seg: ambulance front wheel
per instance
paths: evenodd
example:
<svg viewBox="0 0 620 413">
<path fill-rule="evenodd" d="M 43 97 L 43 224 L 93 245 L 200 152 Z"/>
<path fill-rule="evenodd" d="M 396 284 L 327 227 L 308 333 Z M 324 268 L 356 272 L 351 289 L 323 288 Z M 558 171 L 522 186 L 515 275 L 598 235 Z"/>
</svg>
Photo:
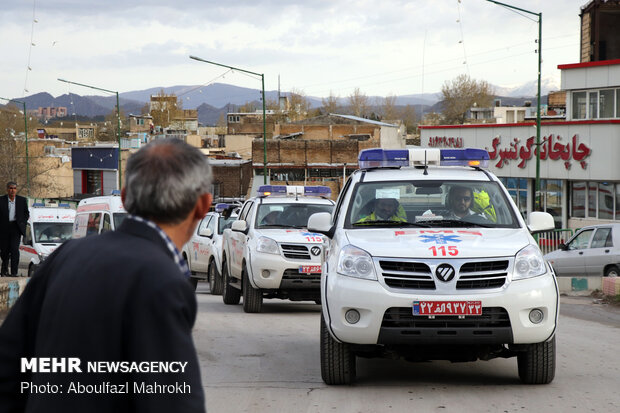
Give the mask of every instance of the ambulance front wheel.
<svg viewBox="0 0 620 413">
<path fill-rule="evenodd" d="M 30 264 L 28 270 L 28 277 L 32 277 L 38 268 L 38 265 L 32 264 Z"/>
</svg>

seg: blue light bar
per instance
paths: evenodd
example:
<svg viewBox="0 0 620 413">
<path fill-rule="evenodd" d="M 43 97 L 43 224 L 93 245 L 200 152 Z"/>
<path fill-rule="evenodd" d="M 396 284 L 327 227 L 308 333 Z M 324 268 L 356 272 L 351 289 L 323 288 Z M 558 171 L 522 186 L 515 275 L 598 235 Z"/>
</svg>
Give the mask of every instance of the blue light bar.
<svg viewBox="0 0 620 413">
<path fill-rule="evenodd" d="M 70 204 L 68 203 L 59 203 L 59 207 L 62 208 L 70 208 Z"/>
<path fill-rule="evenodd" d="M 331 197 L 331 188 L 324 186 L 310 186 L 278 185 L 263 185 L 258 188 L 258 196 L 266 197 L 267 196 L 277 197 L 296 196 L 304 196 L 327 197 Z"/>
<path fill-rule="evenodd" d="M 110 194 L 113 195 L 119 195 L 119 196 L 121 195 L 121 191 L 117 189 L 113 189 L 115 190 L 112 190 Z"/>
<path fill-rule="evenodd" d="M 360 151 L 358 161 L 360 169 L 383 168 L 391 168 L 407 166 L 438 164 L 442 166 L 461 166 L 488 167 L 489 159 L 489 155 L 486 150 L 474 148 L 454 149 L 439 149 L 439 159 L 435 158 L 438 150 L 434 149 L 386 149 L 374 148 Z"/>
<path fill-rule="evenodd" d="M 486 150 L 474 148 L 467 148 L 463 149 L 441 149 L 440 154 L 441 157 L 440 161 L 440 165 L 449 166 L 469 166 L 488 167 L 490 157 Z"/>
<path fill-rule="evenodd" d="M 331 195 L 331 190 L 329 187 L 323 186 L 305 186 L 304 189 L 304 196 L 319 196 L 330 197 Z"/>
<path fill-rule="evenodd" d="M 35 202 L 37 203 L 33 203 L 32 206 L 33 207 L 45 207 L 45 204 L 43 203 Z"/>
<path fill-rule="evenodd" d="M 389 150 L 377 148 L 373 148 L 360 151 L 358 161 L 360 169 L 379 168 L 409 166 L 409 154 L 408 150 Z"/>
<path fill-rule="evenodd" d="M 268 196 L 272 195 L 277 196 L 286 196 L 287 192 L 286 187 L 285 185 L 261 185 L 258 189 L 258 196 Z"/>
<path fill-rule="evenodd" d="M 221 213 L 229 207 L 230 207 L 230 204 L 224 203 L 219 203 L 215 205 L 215 212 Z"/>
</svg>

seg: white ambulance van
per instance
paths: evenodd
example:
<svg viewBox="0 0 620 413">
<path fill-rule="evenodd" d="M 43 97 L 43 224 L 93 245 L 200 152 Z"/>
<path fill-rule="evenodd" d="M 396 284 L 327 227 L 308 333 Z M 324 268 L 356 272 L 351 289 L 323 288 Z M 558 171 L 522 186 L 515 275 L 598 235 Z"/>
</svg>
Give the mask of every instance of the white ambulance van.
<svg viewBox="0 0 620 413">
<path fill-rule="evenodd" d="M 71 239 L 73 225 L 76 213 L 68 204 L 59 204 L 59 207 L 47 207 L 41 203 L 35 203 L 29 210 L 30 216 L 27 225 L 25 234 L 20 245 L 20 255 L 19 268 L 31 276 L 41 262 L 66 240 Z"/>
<path fill-rule="evenodd" d="M 320 347 L 322 379 L 328 384 L 349 384 L 355 379 L 357 357 L 393 357 L 397 355 L 412 361 L 447 360 L 454 362 L 516 357 L 520 380 L 527 384 L 547 384 L 554 379 L 556 359 L 555 335 L 559 310 L 559 294 L 554 270 L 544 259 L 532 233 L 554 229 L 553 217 L 545 212 L 530 212 L 527 223 L 499 179 L 487 170 L 489 155 L 484 149 L 366 149 L 359 154 L 359 170 L 352 174 L 342 189 L 333 213 L 318 213 L 309 217 L 308 230 L 326 235 L 321 276 L 322 311 Z"/>
<path fill-rule="evenodd" d="M 121 223 L 127 215 L 121 200 L 120 193 L 114 195 L 93 197 L 81 200 L 78 206 L 73 229 L 73 238 L 82 238 L 89 235 L 98 234 L 107 231 L 114 230 L 119 227 Z"/>
</svg>

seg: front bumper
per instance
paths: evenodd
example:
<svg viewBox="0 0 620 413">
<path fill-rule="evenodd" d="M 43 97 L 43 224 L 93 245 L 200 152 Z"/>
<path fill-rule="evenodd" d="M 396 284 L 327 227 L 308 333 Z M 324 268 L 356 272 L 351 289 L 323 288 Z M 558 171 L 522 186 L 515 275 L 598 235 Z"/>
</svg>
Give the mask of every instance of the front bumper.
<svg viewBox="0 0 620 413">
<path fill-rule="evenodd" d="M 299 267 L 313 265 L 320 266 L 321 264 L 319 257 L 315 257 L 311 260 L 291 260 L 279 255 L 254 252 L 250 260 L 250 270 L 249 279 L 254 288 L 270 290 L 280 289 L 287 290 L 314 290 L 319 291 L 321 274 L 320 272 L 306 273 L 300 273 Z"/>
<path fill-rule="evenodd" d="M 555 276 L 550 272 L 535 278 L 513 281 L 503 288 L 492 291 L 470 291 L 466 294 L 430 294 L 426 292 L 397 292 L 389 291 L 378 282 L 348 277 L 333 272 L 323 279 L 323 311 L 327 314 L 332 335 L 339 341 L 356 344 L 427 344 L 431 343 L 470 344 L 476 343 L 493 344 L 522 344 L 544 342 L 553 335 L 556 327 L 558 308 L 558 291 Z M 436 316 L 434 320 L 421 316 L 422 324 L 411 324 L 413 303 L 417 300 L 443 301 L 481 300 L 484 316 L 466 316 L 464 320 L 475 320 L 463 328 L 459 327 L 460 319 L 455 316 Z M 544 314 L 542 322 L 535 324 L 529 320 L 530 310 L 539 308 Z M 360 315 L 359 321 L 353 325 L 345 320 L 345 313 L 351 309 L 356 309 Z M 394 313 L 401 314 L 403 323 L 389 324 L 394 318 Z M 492 321 L 485 325 L 485 318 Z M 424 324 L 425 319 L 431 322 Z"/>
</svg>

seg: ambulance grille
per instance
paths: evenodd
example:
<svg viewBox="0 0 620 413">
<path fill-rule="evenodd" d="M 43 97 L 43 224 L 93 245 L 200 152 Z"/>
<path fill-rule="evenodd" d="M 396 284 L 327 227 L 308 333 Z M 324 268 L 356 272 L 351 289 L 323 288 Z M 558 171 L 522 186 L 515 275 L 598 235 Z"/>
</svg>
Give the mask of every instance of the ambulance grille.
<svg viewBox="0 0 620 413">
<path fill-rule="evenodd" d="M 292 259 L 305 260 L 310 260 L 311 256 L 308 250 L 307 246 L 303 245 L 289 244 L 280 244 L 284 257 Z"/>
<path fill-rule="evenodd" d="M 435 290 L 435 283 L 430 268 L 427 264 L 418 262 L 398 261 L 380 260 L 379 263 L 382 270 L 382 275 L 386 285 L 393 288 Z"/>
<path fill-rule="evenodd" d="M 499 261 L 469 262 L 462 265 L 459 272 L 460 274 L 456 289 L 486 289 L 502 287 L 505 283 L 507 278 L 507 271 L 509 264 L 509 260 L 503 260 Z"/>
</svg>

